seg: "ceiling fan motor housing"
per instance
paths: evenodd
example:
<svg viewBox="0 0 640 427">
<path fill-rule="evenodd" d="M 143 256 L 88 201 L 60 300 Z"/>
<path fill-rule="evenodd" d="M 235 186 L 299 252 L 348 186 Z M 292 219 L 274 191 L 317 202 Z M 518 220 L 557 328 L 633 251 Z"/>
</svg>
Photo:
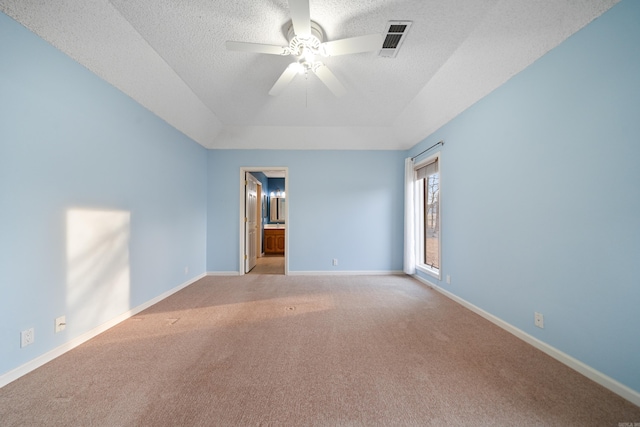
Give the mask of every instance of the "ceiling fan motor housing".
<svg viewBox="0 0 640 427">
<path fill-rule="evenodd" d="M 311 21 L 311 34 L 309 37 L 305 38 L 300 37 L 295 34 L 293 25 L 290 25 L 287 34 L 287 38 L 289 41 L 289 54 L 296 56 L 301 56 L 305 54 L 305 49 L 310 53 L 314 55 L 320 55 L 327 56 L 327 52 L 323 48 L 322 44 L 324 41 L 324 32 L 321 26 L 314 21 Z"/>
</svg>

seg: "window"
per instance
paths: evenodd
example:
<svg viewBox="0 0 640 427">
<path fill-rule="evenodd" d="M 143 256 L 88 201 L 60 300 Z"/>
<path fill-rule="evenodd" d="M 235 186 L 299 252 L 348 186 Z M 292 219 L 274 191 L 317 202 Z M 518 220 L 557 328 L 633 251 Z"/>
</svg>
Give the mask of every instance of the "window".
<svg viewBox="0 0 640 427">
<path fill-rule="evenodd" d="M 439 156 L 437 155 L 417 165 L 415 169 L 415 182 L 416 235 L 417 251 L 416 258 L 418 268 L 440 278 L 440 267 L 441 261 L 440 252 L 440 189 Z"/>
</svg>

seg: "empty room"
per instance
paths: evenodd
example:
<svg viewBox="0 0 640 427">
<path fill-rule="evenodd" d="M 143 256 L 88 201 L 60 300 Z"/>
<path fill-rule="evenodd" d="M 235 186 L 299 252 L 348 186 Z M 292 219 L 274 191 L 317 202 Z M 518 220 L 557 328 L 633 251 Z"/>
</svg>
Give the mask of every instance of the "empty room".
<svg viewBox="0 0 640 427">
<path fill-rule="evenodd" d="M 639 426 L 640 415 L 640 2 L 633 0 L 435 0 L 363 1 L 289 0 L 189 1 L 111 0 L 48 2 L 32 0 L 0 0 L 0 339 L 0 426 L 410 425 L 548 425 Z"/>
</svg>

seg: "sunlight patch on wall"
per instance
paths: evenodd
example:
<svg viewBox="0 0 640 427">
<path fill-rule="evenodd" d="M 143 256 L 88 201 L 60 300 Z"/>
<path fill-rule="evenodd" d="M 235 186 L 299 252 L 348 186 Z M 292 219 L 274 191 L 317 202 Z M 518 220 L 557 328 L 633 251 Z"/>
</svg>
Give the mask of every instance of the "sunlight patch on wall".
<svg viewBox="0 0 640 427">
<path fill-rule="evenodd" d="M 69 328 L 83 329 L 95 327 L 128 310 L 130 302 L 130 260 L 129 251 L 130 229 L 130 212 L 124 211 L 80 209 L 68 209 L 67 214 L 67 322 Z"/>
</svg>

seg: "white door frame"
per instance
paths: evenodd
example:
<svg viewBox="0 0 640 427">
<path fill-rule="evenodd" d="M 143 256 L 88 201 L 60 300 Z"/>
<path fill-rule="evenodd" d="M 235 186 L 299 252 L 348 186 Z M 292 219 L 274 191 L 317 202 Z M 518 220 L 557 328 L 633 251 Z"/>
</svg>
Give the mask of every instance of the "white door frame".
<svg viewBox="0 0 640 427">
<path fill-rule="evenodd" d="M 256 166 L 254 167 L 240 167 L 239 192 L 239 212 L 238 216 L 239 220 L 239 266 L 238 271 L 239 275 L 244 275 L 245 255 L 245 226 L 244 222 L 245 214 L 245 176 L 246 172 L 272 171 L 273 170 L 284 171 L 285 179 L 285 191 L 287 200 L 285 204 L 285 245 L 284 272 L 285 276 L 289 274 L 289 240 L 291 227 L 289 219 L 289 209 L 291 198 L 289 187 L 288 167 L 266 166 Z"/>
</svg>

